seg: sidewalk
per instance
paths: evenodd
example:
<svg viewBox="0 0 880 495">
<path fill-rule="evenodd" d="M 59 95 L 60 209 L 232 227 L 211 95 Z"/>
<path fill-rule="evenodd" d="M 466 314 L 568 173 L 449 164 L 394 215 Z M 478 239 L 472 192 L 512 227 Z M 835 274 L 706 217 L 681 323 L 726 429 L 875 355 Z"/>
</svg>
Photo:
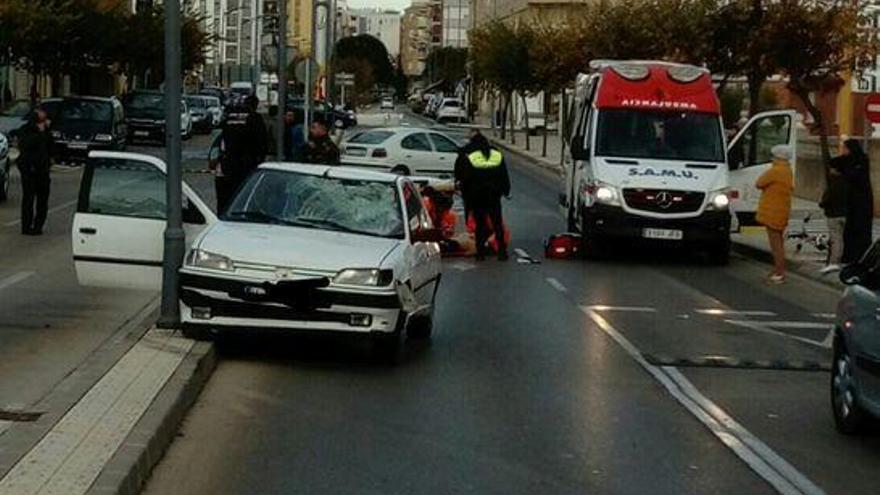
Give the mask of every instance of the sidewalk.
<svg viewBox="0 0 880 495">
<path fill-rule="evenodd" d="M 818 271 L 825 266 L 826 251 L 820 250 L 807 239 L 790 239 L 788 235 L 805 231 L 810 236 L 827 236 L 828 230 L 824 214 L 816 202 L 808 199 L 793 198 L 792 213 L 787 232 L 786 245 L 786 258 L 790 270 L 808 278 L 838 287 L 842 287 L 835 274 L 821 275 Z M 486 135 L 494 144 L 504 150 L 521 156 L 540 166 L 561 175 L 560 157 L 561 149 L 559 136 L 548 134 L 547 157 L 541 157 L 542 135 L 529 137 L 530 152 L 525 150 L 525 134 L 519 130 L 515 136 L 516 145 L 511 143 L 509 134 L 505 140 L 500 140 L 500 132 L 495 134 L 487 130 Z M 734 252 L 752 259 L 771 264 L 772 258 L 764 227 L 744 227 L 731 236 Z M 880 220 L 875 220 L 874 238 L 880 237 Z"/>
</svg>

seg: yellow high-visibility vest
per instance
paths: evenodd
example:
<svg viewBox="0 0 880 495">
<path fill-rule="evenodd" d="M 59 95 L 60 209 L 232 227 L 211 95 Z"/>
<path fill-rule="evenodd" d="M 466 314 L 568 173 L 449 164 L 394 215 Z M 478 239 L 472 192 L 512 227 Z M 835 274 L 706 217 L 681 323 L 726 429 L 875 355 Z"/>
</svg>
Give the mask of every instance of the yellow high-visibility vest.
<svg viewBox="0 0 880 495">
<path fill-rule="evenodd" d="M 468 155 L 469 160 L 475 169 L 489 169 L 499 167 L 503 160 L 502 152 L 492 149 L 489 157 L 487 160 L 481 151 L 475 151 Z"/>
</svg>

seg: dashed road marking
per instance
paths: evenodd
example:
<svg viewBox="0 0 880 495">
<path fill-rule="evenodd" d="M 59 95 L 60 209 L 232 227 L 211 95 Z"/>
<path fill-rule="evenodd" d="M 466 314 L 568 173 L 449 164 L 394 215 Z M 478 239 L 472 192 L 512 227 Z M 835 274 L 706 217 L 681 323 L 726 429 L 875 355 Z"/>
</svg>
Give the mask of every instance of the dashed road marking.
<svg viewBox="0 0 880 495">
<path fill-rule="evenodd" d="M 559 292 L 564 293 L 568 292 L 568 289 L 560 282 L 555 278 L 551 277 L 547 277 L 545 280 L 549 285 Z"/>
<path fill-rule="evenodd" d="M 754 310 L 736 310 L 720 308 L 704 308 L 702 309 L 696 309 L 695 312 L 700 314 L 714 316 L 763 316 L 765 317 L 776 316 L 776 313 L 770 311 Z"/>
<path fill-rule="evenodd" d="M 590 307 L 582 306 L 582 311 L 610 338 L 615 342 L 636 362 L 666 388 L 669 393 L 683 406 L 754 471 L 780 493 L 784 495 L 824 495 L 824 491 L 812 482 L 763 442 L 737 422 L 720 407 L 704 396 L 677 368 L 651 365 L 633 344 L 598 312 Z"/>
<path fill-rule="evenodd" d="M 836 319 L 837 315 L 834 313 L 812 313 L 811 316 L 818 319 L 827 319 L 831 320 Z"/>
<path fill-rule="evenodd" d="M 723 321 L 730 324 L 772 335 L 784 337 L 810 345 L 822 348 L 831 348 L 830 342 L 827 343 L 827 337 L 822 341 L 818 341 L 785 332 L 773 328 L 792 329 L 826 329 L 831 330 L 832 327 L 828 324 L 817 323 L 813 322 L 783 322 L 761 321 L 739 320 L 732 320 L 728 319 Z"/>
<path fill-rule="evenodd" d="M 591 305 L 586 308 L 592 311 L 603 312 L 635 312 L 656 313 L 657 309 L 652 307 L 634 306 L 621 306 L 599 305 Z"/>
<path fill-rule="evenodd" d="M 2 290 L 12 286 L 29 278 L 36 273 L 32 271 L 21 271 L 0 280 L 0 290 Z"/>
</svg>

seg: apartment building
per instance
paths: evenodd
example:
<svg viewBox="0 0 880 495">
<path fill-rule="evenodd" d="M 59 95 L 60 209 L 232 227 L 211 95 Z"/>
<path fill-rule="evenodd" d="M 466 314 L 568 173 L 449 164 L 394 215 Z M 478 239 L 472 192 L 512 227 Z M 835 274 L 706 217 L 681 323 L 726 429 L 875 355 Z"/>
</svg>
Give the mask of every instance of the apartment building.
<svg viewBox="0 0 880 495">
<path fill-rule="evenodd" d="M 465 48 L 469 47 L 468 38 L 468 31 L 471 27 L 470 6 L 470 0 L 442 0 L 442 17 L 441 21 L 442 31 L 442 47 Z"/>
<path fill-rule="evenodd" d="M 357 34 L 369 34 L 379 39 L 385 46 L 391 56 L 395 58 L 400 54 L 401 48 L 401 16 L 400 12 L 392 10 L 374 9 L 357 9 L 352 11 L 357 20 Z"/>
</svg>

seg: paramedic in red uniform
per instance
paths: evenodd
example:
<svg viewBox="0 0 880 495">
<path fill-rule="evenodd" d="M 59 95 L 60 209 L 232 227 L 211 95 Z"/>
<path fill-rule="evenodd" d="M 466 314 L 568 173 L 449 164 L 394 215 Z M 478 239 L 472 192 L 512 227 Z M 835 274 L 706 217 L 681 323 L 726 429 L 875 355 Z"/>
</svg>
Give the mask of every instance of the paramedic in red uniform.
<svg viewBox="0 0 880 495">
<path fill-rule="evenodd" d="M 468 145 L 469 154 L 462 155 L 456 174 L 468 210 L 473 214 L 476 224 L 477 261 L 485 258 L 487 241 L 489 237 L 489 222 L 494 231 L 498 246 L 498 259 L 505 262 L 508 258 L 501 204 L 501 198 L 510 196 L 510 181 L 504 158 L 501 152 L 491 147 L 487 139 L 482 134 L 475 134 Z"/>
</svg>

